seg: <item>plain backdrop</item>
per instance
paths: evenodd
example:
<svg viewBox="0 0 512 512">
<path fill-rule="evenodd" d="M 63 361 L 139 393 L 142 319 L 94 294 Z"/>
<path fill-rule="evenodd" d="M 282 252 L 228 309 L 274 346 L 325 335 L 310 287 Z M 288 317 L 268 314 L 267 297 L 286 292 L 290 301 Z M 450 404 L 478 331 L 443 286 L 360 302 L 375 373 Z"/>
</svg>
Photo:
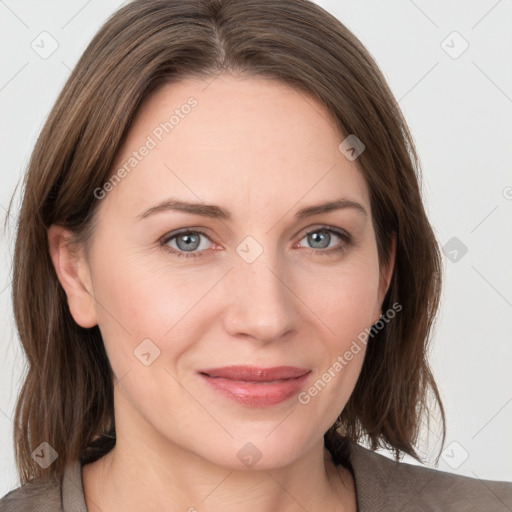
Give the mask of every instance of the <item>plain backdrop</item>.
<svg viewBox="0 0 512 512">
<path fill-rule="evenodd" d="M 512 138 L 512 59 L 511 0 L 452 1 L 391 0 L 334 0 L 317 2 L 337 17 L 361 40 L 377 61 L 401 107 L 415 139 L 423 167 L 423 195 L 429 217 L 444 251 L 445 278 L 441 310 L 432 341 L 430 358 L 447 413 L 447 441 L 438 465 L 434 465 L 436 427 L 424 430 L 426 465 L 450 472 L 481 478 L 512 481 L 512 264 L 512 156 L 510 150 Z M 11 195 L 24 172 L 38 132 L 70 71 L 96 31 L 113 11 L 122 5 L 121 0 L 0 0 L 0 159 L 0 209 L 2 224 Z M 12 437 L 14 409 L 24 370 L 24 358 L 15 329 L 10 299 L 11 265 L 16 209 L 7 232 L 2 232 L 0 256 L 0 497 L 17 485 Z"/>
</svg>

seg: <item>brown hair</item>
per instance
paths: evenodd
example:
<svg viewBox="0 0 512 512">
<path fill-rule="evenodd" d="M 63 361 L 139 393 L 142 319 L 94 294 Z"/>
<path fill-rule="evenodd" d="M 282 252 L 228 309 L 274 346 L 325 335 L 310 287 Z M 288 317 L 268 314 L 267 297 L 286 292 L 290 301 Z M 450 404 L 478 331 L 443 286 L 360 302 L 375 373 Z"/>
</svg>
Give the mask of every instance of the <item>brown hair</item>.
<svg viewBox="0 0 512 512">
<path fill-rule="evenodd" d="M 327 448 L 341 461 L 348 440 L 367 440 L 372 448 L 385 447 L 392 449 L 397 459 L 405 452 L 420 460 L 415 448 L 423 415 L 429 416 L 428 399 L 431 393 L 440 409 L 444 444 L 445 418 L 441 400 L 427 361 L 427 347 L 439 303 L 441 283 L 441 259 L 437 242 L 424 210 L 419 187 L 420 165 L 407 124 L 375 61 L 361 43 L 340 21 L 309 0 L 135 0 L 117 11 L 97 33 L 76 65 L 56 102 L 37 141 L 26 173 L 14 255 L 13 301 L 16 324 L 28 362 L 28 371 L 16 406 L 14 433 L 16 463 L 22 484 L 34 476 L 61 476 L 65 464 L 80 457 L 84 464 L 100 457 L 115 445 L 113 398 L 114 379 L 98 326 L 87 329 L 77 325 L 71 315 L 48 251 L 47 229 L 54 223 L 69 228 L 81 243 L 91 239 L 97 201 L 93 192 L 111 176 L 114 159 L 142 102 L 159 87 L 186 76 L 212 77 L 225 70 L 276 79 L 310 94 L 327 107 L 343 135 L 354 134 L 367 146 L 357 161 L 369 187 L 380 264 L 389 263 L 391 236 L 396 233 L 396 260 L 391 283 L 382 308 L 384 312 L 397 302 L 403 309 L 369 340 L 361 373 L 351 397 L 339 417 L 324 437 Z M 31 458 L 31 452 L 45 440 L 58 452 L 58 458 L 45 470 Z"/>
</svg>

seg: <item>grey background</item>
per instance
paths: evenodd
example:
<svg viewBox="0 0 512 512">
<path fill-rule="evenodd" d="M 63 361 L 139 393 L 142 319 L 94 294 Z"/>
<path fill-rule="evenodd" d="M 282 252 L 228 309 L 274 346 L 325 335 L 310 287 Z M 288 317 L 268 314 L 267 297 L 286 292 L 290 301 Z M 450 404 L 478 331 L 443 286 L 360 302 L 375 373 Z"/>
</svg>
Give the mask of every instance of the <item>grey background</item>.
<svg viewBox="0 0 512 512">
<path fill-rule="evenodd" d="M 422 429 L 423 451 L 431 467 L 472 477 L 512 481 L 512 345 L 511 340 L 512 322 L 512 182 L 510 144 L 512 133 L 512 59 L 511 0 L 453 1 L 372 0 L 354 1 L 317 1 L 352 30 L 375 57 L 396 96 L 413 133 L 422 162 L 424 174 L 423 193 L 427 210 L 441 245 L 446 246 L 443 301 L 432 344 L 430 357 L 447 413 L 447 443 L 438 466 L 434 465 L 436 426 Z M 32 147 L 48 113 L 70 71 L 100 25 L 123 2 L 111 0 L 70 1 L 0 0 L 0 121 L 0 216 L 3 223 L 9 199 L 27 164 Z M 12 444 L 13 413 L 24 370 L 24 359 L 14 326 L 10 297 L 10 261 L 14 236 L 14 219 L 10 219 L 10 229 L 0 239 L 0 454 L 0 497 L 18 484 Z"/>
</svg>

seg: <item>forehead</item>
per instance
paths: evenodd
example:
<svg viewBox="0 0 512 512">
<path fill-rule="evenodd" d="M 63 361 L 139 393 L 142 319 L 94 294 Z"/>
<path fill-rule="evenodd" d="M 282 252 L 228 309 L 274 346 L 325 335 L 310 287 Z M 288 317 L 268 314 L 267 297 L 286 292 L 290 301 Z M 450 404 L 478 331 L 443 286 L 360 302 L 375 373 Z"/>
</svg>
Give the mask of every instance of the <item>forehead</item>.
<svg viewBox="0 0 512 512">
<path fill-rule="evenodd" d="M 355 161 L 347 160 L 338 147 L 345 137 L 338 129 L 326 108 L 311 96 L 278 81 L 259 77 L 245 77 L 223 74 L 215 78 L 203 79 L 191 78 L 162 87 L 142 105 L 117 156 L 113 172 L 123 167 L 128 171 L 120 184 L 115 187 L 114 195 L 138 206 L 145 206 L 149 200 L 165 199 L 166 195 L 179 196 L 183 199 L 228 204 L 253 205 L 260 208 L 273 205 L 290 206 L 304 199 L 306 203 L 337 198 L 343 194 L 368 205 L 368 193 L 365 181 Z"/>
</svg>

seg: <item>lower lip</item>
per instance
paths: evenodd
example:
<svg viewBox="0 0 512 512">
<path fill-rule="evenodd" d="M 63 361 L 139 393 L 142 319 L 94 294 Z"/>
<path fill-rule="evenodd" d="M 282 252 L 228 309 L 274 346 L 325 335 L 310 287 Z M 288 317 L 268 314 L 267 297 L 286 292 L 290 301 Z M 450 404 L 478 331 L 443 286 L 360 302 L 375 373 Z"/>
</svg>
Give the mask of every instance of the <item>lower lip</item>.
<svg viewBox="0 0 512 512">
<path fill-rule="evenodd" d="M 211 377 L 201 374 L 200 375 L 212 388 L 230 399 L 242 404 L 255 407 L 260 406 L 271 406 L 285 401 L 300 392 L 309 376 L 311 372 L 300 377 L 283 380 L 270 381 L 266 382 L 253 382 L 234 380 L 218 377 Z"/>
</svg>

